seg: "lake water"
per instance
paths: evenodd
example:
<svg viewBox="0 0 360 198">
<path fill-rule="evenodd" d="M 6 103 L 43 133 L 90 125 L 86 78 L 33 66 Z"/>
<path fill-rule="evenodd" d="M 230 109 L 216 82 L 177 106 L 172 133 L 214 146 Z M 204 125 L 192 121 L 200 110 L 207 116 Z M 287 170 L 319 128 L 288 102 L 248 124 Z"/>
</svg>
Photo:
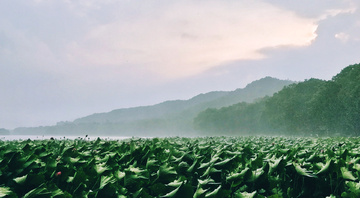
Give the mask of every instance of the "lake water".
<svg viewBox="0 0 360 198">
<path fill-rule="evenodd" d="M 9 140 L 9 141 L 14 140 L 28 140 L 26 139 L 35 140 L 44 140 L 49 139 L 52 137 L 55 139 L 61 140 L 64 139 L 72 139 L 81 138 L 85 139 L 85 136 L 69 136 L 45 135 L 2 135 L 1 137 L 0 135 L 0 140 L 4 141 Z M 109 140 L 121 140 L 131 138 L 133 137 L 115 136 L 88 136 L 87 138 L 86 136 L 86 140 L 95 140 L 99 137 L 100 139 Z M 139 137 L 142 138 L 147 138 L 145 137 Z"/>
</svg>

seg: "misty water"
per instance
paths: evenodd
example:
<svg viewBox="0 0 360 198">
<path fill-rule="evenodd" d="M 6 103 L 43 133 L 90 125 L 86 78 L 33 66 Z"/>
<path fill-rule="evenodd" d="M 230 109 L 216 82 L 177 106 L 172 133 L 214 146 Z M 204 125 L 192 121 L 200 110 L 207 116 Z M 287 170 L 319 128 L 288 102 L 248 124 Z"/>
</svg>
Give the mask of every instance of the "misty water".
<svg viewBox="0 0 360 198">
<path fill-rule="evenodd" d="M 35 140 L 44 140 L 52 138 L 59 140 L 70 139 L 72 140 L 82 138 L 82 139 L 91 140 L 95 140 L 98 138 L 105 140 L 121 140 L 131 138 L 133 137 L 121 136 L 86 136 L 88 137 L 82 136 L 70 136 L 50 135 L 2 135 L 4 136 L 0 136 L 0 140 L 4 141 L 21 140 L 28 140 L 26 139 Z M 145 137 L 140 137 L 143 138 Z"/>
</svg>

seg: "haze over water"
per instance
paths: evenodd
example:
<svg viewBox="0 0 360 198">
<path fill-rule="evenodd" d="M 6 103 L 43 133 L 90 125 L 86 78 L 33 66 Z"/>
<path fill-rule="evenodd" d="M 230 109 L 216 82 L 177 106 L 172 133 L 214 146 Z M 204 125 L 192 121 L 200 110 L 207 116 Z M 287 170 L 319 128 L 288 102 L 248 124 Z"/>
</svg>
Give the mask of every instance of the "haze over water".
<svg viewBox="0 0 360 198">
<path fill-rule="evenodd" d="M 95 140 L 98 138 L 105 140 L 121 140 L 131 138 L 133 137 L 115 136 L 87 136 L 85 139 L 85 136 L 71 136 L 47 135 L 3 135 L 5 136 L 0 136 L 0 140 L 4 141 L 21 140 L 28 140 L 26 139 L 35 140 L 44 140 L 52 138 L 59 140 L 70 139 L 72 140 L 81 138 L 85 140 Z"/>
</svg>

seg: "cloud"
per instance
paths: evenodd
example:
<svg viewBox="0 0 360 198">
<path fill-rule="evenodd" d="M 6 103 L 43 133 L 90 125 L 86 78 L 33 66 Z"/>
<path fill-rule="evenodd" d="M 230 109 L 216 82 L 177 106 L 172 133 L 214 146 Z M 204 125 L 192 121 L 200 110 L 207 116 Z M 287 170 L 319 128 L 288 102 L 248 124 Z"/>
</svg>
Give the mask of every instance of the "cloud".
<svg viewBox="0 0 360 198">
<path fill-rule="evenodd" d="M 47 72 L 51 73 L 55 70 L 51 69 L 57 65 L 55 58 L 51 50 L 48 45 L 35 37 L 32 37 L 26 34 L 22 31 L 13 26 L 13 24 L 7 20 L 0 18 L 0 51 L 3 53 L 0 53 L 0 59 L 4 62 L 0 69 L 14 70 L 16 67 L 18 72 L 29 71 L 29 70 Z M 1 73 L 2 79 L 6 79 L 12 77 L 11 75 L 2 76 Z"/>
<path fill-rule="evenodd" d="M 323 20 L 328 18 L 329 17 L 333 17 L 340 14 L 348 13 L 353 14 L 357 9 L 357 7 L 347 7 L 349 8 L 339 9 L 329 9 L 327 10 L 317 18 L 320 20 Z"/>
<path fill-rule="evenodd" d="M 341 33 L 335 34 L 335 38 L 336 38 L 342 41 L 343 42 L 347 42 L 349 38 L 349 34 L 342 32 Z"/>
<path fill-rule="evenodd" d="M 310 18 L 317 18 L 319 19 L 329 17 L 327 16 L 337 14 L 340 12 L 344 12 L 351 11 L 355 7 L 359 6 L 359 0 L 319 0 L 315 1 L 311 0 L 293 1 L 289 2 L 284 0 L 262 0 L 265 2 L 271 3 L 272 5 L 280 7 L 284 9 L 293 11 L 300 16 Z"/>
<path fill-rule="evenodd" d="M 54 124 L 58 121 L 71 119 L 97 112 L 109 111 L 117 108 L 152 104 L 170 99 L 186 99 L 202 92 L 217 90 L 229 90 L 241 87 L 254 80 L 267 76 L 296 80 L 312 77 L 329 78 L 345 66 L 358 60 L 359 44 L 360 40 L 359 33 L 359 1 L 317 0 L 291 1 L 279 0 L 245 1 L 221 0 L 178 1 L 156 0 L 149 1 L 111 0 L 100 1 L 92 0 L 34 0 L 32 1 L 3 1 L 0 10 L 0 107 L 0 127 L 11 128 L 19 126 L 32 126 Z M 342 43 L 340 38 L 347 41 Z"/>
<path fill-rule="evenodd" d="M 225 3 L 218 1 L 181 1 L 181 2 L 163 5 L 159 8 L 150 4 L 142 14 L 142 17 L 129 20 L 118 20 L 96 26 L 81 39 L 68 44 L 67 48 L 69 60 L 75 64 L 84 65 L 116 65 L 121 68 L 123 64 L 132 63 L 137 64 L 140 69 L 168 78 L 175 78 L 194 75 L 218 65 L 237 60 L 252 59 L 260 59 L 265 57 L 257 50 L 267 47 L 283 45 L 308 46 L 316 37 L 315 31 L 317 27 L 313 19 L 301 18 L 292 12 L 280 9 L 269 4 L 258 1 L 249 2 L 245 1 L 229 1 Z"/>
<path fill-rule="evenodd" d="M 358 54 L 360 50 L 359 40 L 357 40 L 360 31 L 360 27 L 356 25 L 360 16 L 360 9 L 353 9 L 353 12 L 339 12 L 338 14 L 329 16 L 322 20 L 318 21 L 318 26 L 316 31 L 317 37 L 310 46 L 302 47 L 286 46 L 270 47 L 259 50 L 268 57 L 260 60 L 244 60 L 225 65 L 208 71 L 208 78 L 212 77 L 211 73 L 224 73 L 228 71 L 229 75 L 223 76 L 218 81 L 212 80 L 213 85 L 222 81 L 227 81 L 226 85 L 237 83 L 237 79 L 250 76 L 250 81 L 266 76 L 271 76 L 283 79 L 288 79 L 300 81 L 311 78 L 317 78 L 329 80 L 338 73 L 345 67 L 352 64 L 359 63 L 359 58 Z"/>
</svg>

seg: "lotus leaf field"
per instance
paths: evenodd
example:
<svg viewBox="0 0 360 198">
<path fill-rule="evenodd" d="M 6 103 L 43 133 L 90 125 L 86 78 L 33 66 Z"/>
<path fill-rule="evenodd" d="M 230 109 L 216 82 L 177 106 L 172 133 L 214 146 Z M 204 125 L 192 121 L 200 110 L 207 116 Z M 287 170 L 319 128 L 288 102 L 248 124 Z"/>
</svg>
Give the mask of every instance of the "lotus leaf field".
<svg viewBox="0 0 360 198">
<path fill-rule="evenodd" d="M 74 140 L 48 140 L 0 141 L 0 197 L 54 197 L 58 198 L 77 197 L 139 197 L 143 198 L 152 197 L 188 198 L 212 197 L 217 198 L 230 197 L 259 198 L 266 197 L 270 198 L 291 197 L 360 197 L 360 184 L 359 180 L 360 168 L 360 138 L 347 138 L 341 137 L 329 138 L 270 137 L 264 136 L 242 137 L 156 138 L 146 139 L 135 138 L 123 140 L 88 140 L 79 138 Z"/>
</svg>

